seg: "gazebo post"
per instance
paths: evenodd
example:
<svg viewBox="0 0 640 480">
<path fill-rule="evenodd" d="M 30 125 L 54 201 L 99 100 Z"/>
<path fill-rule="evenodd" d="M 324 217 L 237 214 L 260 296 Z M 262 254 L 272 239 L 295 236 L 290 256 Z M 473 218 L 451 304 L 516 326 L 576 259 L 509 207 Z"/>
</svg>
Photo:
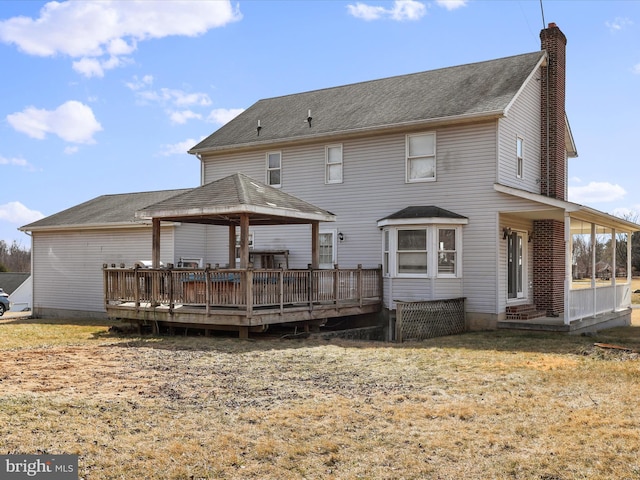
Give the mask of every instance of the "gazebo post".
<svg viewBox="0 0 640 480">
<path fill-rule="evenodd" d="M 312 269 L 319 269 L 319 222 L 314 220 L 311 224 L 311 265 Z"/>
<path fill-rule="evenodd" d="M 234 223 L 230 223 L 228 229 L 228 262 L 229 268 L 236 268 L 236 227 Z"/>
<path fill-rule="evenodd" d="M 249 213 L 242 213 L 240 216 L 240 268 L 247 269 L 249 265 Z"/>
<path fill-rule="evenodd" d="M 156 218 L 152 218 L 152 268 L 157 269 L 160 265 L 160 219 Z"/>
</svg>

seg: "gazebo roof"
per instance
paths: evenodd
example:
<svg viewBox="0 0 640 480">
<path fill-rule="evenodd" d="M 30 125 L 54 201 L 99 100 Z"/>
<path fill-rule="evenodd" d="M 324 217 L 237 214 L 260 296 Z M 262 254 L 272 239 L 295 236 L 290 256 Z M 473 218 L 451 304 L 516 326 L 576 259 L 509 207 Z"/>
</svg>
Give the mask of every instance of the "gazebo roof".
<svg viewBox="0 0 640 480">
<path fill-rule="evenodd" d="M 239 225 L 241 215 L 249 214 L 251 225 L 306 224 L 317 221 L 326 222 L 335 221 L 335 215 L 287 193 L 258 181 L 242 173 L 237 173 L 232 175 L 187 191 L 146 207 L 136 212 L 136 218 L 147 219 L 153 218 L 165 221 L 219 225 Z"/>
</svg>

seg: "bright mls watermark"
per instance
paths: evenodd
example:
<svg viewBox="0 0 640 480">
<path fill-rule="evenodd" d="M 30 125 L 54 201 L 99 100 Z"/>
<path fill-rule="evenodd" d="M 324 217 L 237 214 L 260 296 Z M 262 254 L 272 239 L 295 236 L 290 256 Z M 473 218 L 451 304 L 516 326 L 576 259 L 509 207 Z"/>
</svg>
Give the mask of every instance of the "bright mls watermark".
<svg viewBox="0 0 640 480">
<path fill-rule="evenodd" d="M 39 479 L 54 480 L 78 480 L 78 455 L 0 455 L 0 479 L 5 480 Z"/>
</svg>

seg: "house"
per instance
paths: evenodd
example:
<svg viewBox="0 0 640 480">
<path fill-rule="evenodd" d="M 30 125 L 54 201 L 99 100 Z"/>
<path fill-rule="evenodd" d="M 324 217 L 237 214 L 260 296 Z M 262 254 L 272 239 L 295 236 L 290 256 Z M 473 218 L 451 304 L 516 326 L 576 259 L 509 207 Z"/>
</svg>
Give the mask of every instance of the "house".
<svg viewBox="0 0 640 480">
<path fill-rule="evenodd" d="M 32 298 L 31 294 L 32 280 L 30 273 L 10 272 L 0 272 L 0 291 L 3 291 L 9 295 L 9 299 L 12 305 L 12 310 L 17 311 L 29 310 L 31 307 Z"/>
<path fill-rule="evenodd" d="M 261 100 L 189 150 L 201 161 L 201 186 L 186 192 L 154 192 L 134 203 L 126 195 L 87 202 L 98 207 L 110 199 L 126 211 L 127 221 L 92 218 L 83 223 L 82 205 L 20 228 L 33 235 L 34 311 L 43 315 L 69 308 L 144 321 L 226 325 L 221 307 L 242 306 L 244 313 L 227 321 L 244 328 L 281 322 L 318 320 L 322 317 L 380 312 L 392 320 L 400 303 L 463 298 L 467 328 L 538 328 L 546 322 L 565 332 L 630 323 L 630 277 L 573 279 L 577 245 L 590 245 L 591 263 L 606 262 L 617 272 L 623 261 L 629 269 L 631 233 L 640 229 L 638 225 L 567 200 L 568 159 L 578 156 L 564 107 L 566 37 L 554 23 L 540 32 L 541 50 L 511 57 Z M 267 304 L 255 295 L 256 274 L 251 267 L 273 267 L 276 252 L 286 253 L 286 271 L 307 269 L 320 275 L 295 281 L 296 288 L 337 290 L 338 286 L 348 284 L 358 308 L 340 306 L 336 295 L 330 298 L 334 308 L 313 310 L 321 298 L 308 299 L 307 312 L 286 318 L 284 298 L 291 275 L 271 272 L 260 283 L 278 283 L 282 288 L 266 292 L 278 298 Z M 193 286 L 206 316 L 187 308 L 186 285 L 175 299 L 176 285 L 205 277 L 204 287 Z M 379 287 L 371 287 L 366 296 L 360 289 L 365 279 L 352 269 L 380 273 Z M 160 262 L 173 266 L 185 263 L 199 269 L 197 278 L 193 272 L 161 273 Z M 158 275 L 130 267 L 135 260 L 150 260 Z M 257 321 L 257 306 L 279 307 L 279 312 Z M 60 290 L 66 290 L 66 307 L 53 299 Z M 251 253 L 263 251 L 264 266 Z M 104 280 L 97 273 L 106 264 Z M 349 281 L 339 277 L 347 268 Z M 222 305 L 222 295 L 234 301 Z M 239 265 L 241 276 L 230 271 Z"/>
</svg>

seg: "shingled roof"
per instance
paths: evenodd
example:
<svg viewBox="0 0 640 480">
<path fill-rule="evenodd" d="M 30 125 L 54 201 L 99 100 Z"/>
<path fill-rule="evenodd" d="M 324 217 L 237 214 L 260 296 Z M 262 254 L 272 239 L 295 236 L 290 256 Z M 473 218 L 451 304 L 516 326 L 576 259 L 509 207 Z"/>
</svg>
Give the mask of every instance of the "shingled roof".
<svg viewBox="0 0 640 480">
<path fill-rule="evenodd" d="M 112 226 L 120 226 L 149 224 L 150 222 L 141 220 L 134 215 L 136 211 L 148 205 L 190 190 L 188 189 L 176 189 L 170 190 L 120 194 L 103 195 L 19 228 L 23 231 L 34 231 L 50 229 L 73 228 L 84 228 Z"/>
<path fill-rule="evenodd" d="M 503 115 L 528 78 L 545 57 L 545 51 L 536 52 L 476 63 L 405 75 L 261 100 L 192 148 L 188 153 L 198 153 L 291 140 L 311 139 L 321 136 L 371 131 L 398 126 L 432 122 L 437 120 L 473 118 Z M 311 122 L 306 122 L 310 112 Z"/>
<path fill-rule="evenodd" d="M 136 217 L 145 219 L 156 218 L 166 221 L 222 225 L 240 224 L 240 214 L 249 214 L 252 225 L 269 225 L 293 223 L 310 223 L 314 221 L 335 221 L 335 216 L 331 213 L 256 180 L 242 173 L 236 173 L 158 202 L 142 209 L 136 213 Z"/>
</svg>

